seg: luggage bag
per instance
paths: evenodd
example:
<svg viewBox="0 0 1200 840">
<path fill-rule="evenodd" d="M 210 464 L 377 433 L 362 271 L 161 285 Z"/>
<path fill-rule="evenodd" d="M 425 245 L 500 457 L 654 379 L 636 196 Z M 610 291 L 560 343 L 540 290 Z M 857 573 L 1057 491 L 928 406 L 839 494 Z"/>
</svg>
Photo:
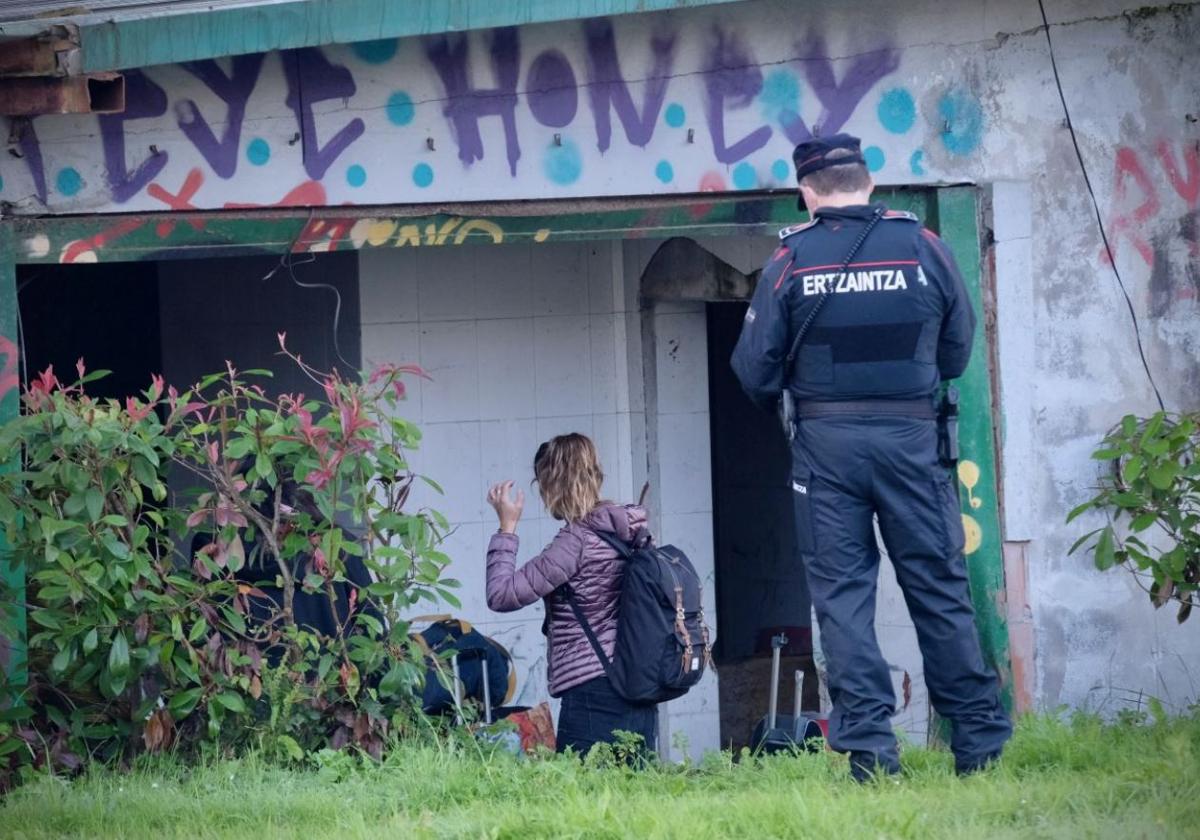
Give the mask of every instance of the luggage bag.
<svg viewBox="0 0 1200 840">
<path fill-rule="evenodd" d="M 818 751 L 824 748 L 824 738 L 822 729 L 816 720 L 805 716 L 801 710 L 803 673 L 800 669 L 795 672 L 795 690 L 793 711 L 791 715 L 778 715 L 778 701 L 781 660 L 781 650 L 787 643 L 787 636 L 780 634 L 771 638 L 772 662 L 768 714 L 756 724 L 750 743 L 752 752 L 772 754 L 783 751 L 796 750 Z"/>
</svg>

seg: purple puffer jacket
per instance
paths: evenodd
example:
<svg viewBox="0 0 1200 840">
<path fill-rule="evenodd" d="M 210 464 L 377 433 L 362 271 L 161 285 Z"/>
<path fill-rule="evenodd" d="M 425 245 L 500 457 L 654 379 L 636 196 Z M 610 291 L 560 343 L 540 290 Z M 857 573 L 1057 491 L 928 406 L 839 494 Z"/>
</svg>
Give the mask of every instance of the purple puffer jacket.
<svg viewBox="0 0 1200 840">
<path fill-rule="evenodd" d="M 646 527 L 646 513 L 642 507 L 602 503 L 579 523 L 566 524 L 543 552 L 516 570 L 518 539 L 515 534 L 494 533 L 488 547 L 486 592 L 489 609 L 510 613 L 544 598 L 548 617 L 548 675 L 550 695 L 557 697 L 570 688 L 603 675 L 603 667 L 566 600 L 549 596 L 564 583 L 569 582 L 577 600 L 607 655 L 611 657 L 617 630 L 616 614 L 624 564 L 615 551 L 594 534 L 592 530 L 611 531 L 623 540 L 640 546 L 652 538 Z"/>
</svg>

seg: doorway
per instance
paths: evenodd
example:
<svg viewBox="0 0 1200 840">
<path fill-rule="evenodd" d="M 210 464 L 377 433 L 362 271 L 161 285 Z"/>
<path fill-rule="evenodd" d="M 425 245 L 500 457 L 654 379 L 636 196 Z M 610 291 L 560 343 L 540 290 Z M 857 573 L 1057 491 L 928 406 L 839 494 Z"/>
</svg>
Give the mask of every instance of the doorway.
<svg viewBox="0 0 1200 840">
<path fill-rule="evenodd" d="M 709 397 L 711 434 L 716 594 L 719 628 L 716 656 L 720 676 L 718 680 L 722 745 L 738 750 L 747 743 L 754 724 L 767 711 L 771 668 L 771 637 L 781 633 L 787 637 L 782 656 L 780 708 L 790 710 L 794 701 L 794 672 L 801 669 L 805 675 L 804 708 L 816 712 L 819 692 L 812 655 L 811 606 L 801 560 L 796 548 L 789 475 L 790 453 L 774 416 L 756 407 L 744 394 L 729 364 L 749 304 L 743 302 L 707 303 Z"/>
</svg>

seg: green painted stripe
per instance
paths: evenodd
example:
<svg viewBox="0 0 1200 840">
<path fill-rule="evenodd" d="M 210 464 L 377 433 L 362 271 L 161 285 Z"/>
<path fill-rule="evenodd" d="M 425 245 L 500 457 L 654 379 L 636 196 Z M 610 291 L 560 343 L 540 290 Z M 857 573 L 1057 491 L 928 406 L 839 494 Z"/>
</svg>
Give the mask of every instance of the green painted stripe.
<svg viewBox="0 0 1200 840">
<path fill-rule="evenodd" d="M 71 17 L 80 30 L 84 72 L 109 71 L 276 50 L 547 22 L 744 2 L 738 0 L 406 0 L 292 0 L 285 2 L 174 12 L 125 11 Z M 34 34 L 46 28 L 44 19 L 3 25 L 4 35 Z"/>
<path fill-rule="evenodd" d="M 681 236 L 774 235 L 779 228 L 800 221 L 792 194 L 748 197 L 743 194 L 735 197 L 689 198 L 669 203 L 658 202 L 584 213 L 555 213 L 548 208 L 544 214 L 515 216 L 490 213 L 487 204 L 471 208 L 475 213 L 412 216 L 382 207 L 369 216 L 358 210 L 352 215 L 327 207 L 310 217 L 304 211 L 222 211 L 184 215 L 156 214 L 80 217 L 11 218 L 19 263 L 55 263 L 63 261 L 121 261 L 228 256 L 250 253 L 280 253 L 291 247 L 296 251 L 385 247 L 445 247 L 463 244 L 513 243 L 544 240 L 567 241 Z M 924 215 L 931 210 L 928 191 L 879 190 L 876 196 L 891 207 Z"/>
<path fill-rule="evenodd" d="M 972 597 L 984 658 L 1000 675 L 1003 699 L 1006 709 L 1013 709 L 1013 692 L 1009 637 L 1005 609 L 1005 585 L 993 422 L 990 359 L 982 300 L 982 270 L 975 187 L 950 187 L 938 189 L 936 194 L 937 230 L 957 260 L 977 317 L 971 362 L 963 377 L 957 381 L 962 405 L 959 428 L 960 450 L 960 491 L 963 513 L 977 524 L 980 530 L 980 544 L 967 558 Z M 969 487 L 962 483 L 964 461 L 978 467 L 978 481 Z"/>
<path fill-rule="evenodd" d="M 0 667 L 8 677 L 8 687 L 17 692 L 27 683 L 26 650 L 25 569 L 23 560 L 9 552 L 2 532 L 0 532 Z M 0 356 L 4 357 L 0 365 L 0 421 L 0 425 L 17 416 L 19 403 L 17 380 L 18 360 L 17 347 L 17 290 L 12 227 L 0 224 L 0 345 Z M 15 697 L 0 695 L 0 711 L 15 701 Z M 0 464 L 0 470 L 12 469 L 14 464 Z"/>
</svg>

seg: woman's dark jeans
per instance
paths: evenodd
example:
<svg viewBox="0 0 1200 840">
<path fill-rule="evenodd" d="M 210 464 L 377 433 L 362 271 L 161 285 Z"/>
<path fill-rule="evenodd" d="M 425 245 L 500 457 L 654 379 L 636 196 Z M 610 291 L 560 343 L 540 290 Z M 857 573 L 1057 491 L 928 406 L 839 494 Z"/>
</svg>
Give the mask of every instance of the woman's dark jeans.
<svg viewBox="0 0 1200 840">
<path fill-rule="evenodd" d="M 657 706 L 634 706 L 616 694 L 607 677 L 600 677 L 566 690 L 562 695 L 556 742 L 559 753 L 571 747 L 577 755 L 586 755 L 594 744 L 603 742 L 612 743 L 616 741 L 614 731 L 632 732 L 643 737 L 646 752 L 656 751 Z"/>
</svg>

